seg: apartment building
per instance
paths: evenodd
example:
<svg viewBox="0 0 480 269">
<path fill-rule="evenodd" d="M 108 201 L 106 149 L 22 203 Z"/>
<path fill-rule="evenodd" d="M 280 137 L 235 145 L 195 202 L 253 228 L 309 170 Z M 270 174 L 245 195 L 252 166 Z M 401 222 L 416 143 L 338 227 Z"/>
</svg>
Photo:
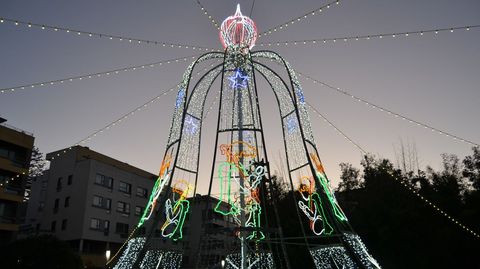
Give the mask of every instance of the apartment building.
<svg viewBox="0 0 480 269">
<path fill-rule="evenodd" d="M 239 249 L 239 241 L 236 236 L 238 225 L 231 215 L 227 216 L 221 214 L 214 211 L 215 206 L 219 203 L 219 208 L 225 211 L 230 207 L 226 202 L 221 202 L 216 198 L 198 194 L 194 197 L 188 199 L 191 201 L 191 210 L 188 219 L 185 223 L 184 230 L 183 253 L 182 268 L 211 268 L 216 267 L 220 268 L 221 263 L 229 253 Z"/>
<path fill-rule="evenodd" d="M 50 167 L 43 177 L 33 183 L 28 218 L 38 233 L 50 233 L 62 240 L 69 242 L 74 249 L 80 253 L 86 267 L 101 267 L 105 266 L 107 250 L 113 256 L 127 238 L 130 232 L 136 225 L 145 207 L 157 176 L 128 164 L 91 150 L 87 147 L 76 146 L 71 149 L 60 150 L 47 154 L 47 158 L 50 162 Z"/>
<path fill-rule="evenodd" d="M 15 240 L 19 231 L 20 225 L 23 221 L 25 214 L 24 194 L 25 194 L 26 177 L 28 176 L 28 171 L 32 149 L 34 144 L 34 139 L 33 134 L 27 132 L 6 124 L 6 120 L 0 117 L 0 244 L 5 244 Z"/>
</svg>

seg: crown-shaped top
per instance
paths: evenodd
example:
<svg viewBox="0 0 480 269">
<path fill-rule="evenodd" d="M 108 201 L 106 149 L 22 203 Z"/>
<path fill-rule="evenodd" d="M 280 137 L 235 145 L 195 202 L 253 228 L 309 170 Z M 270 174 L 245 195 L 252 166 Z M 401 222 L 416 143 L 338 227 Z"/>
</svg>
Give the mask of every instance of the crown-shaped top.
<svg viewBox="0 0 480 269">
<path fill-rule="evenodd" d="M 234 15 L 228 17 L 222 22 L 220 32 L 220 39 L 224 47 L 238 46 L 239 47 L 251 49 L 255 44 L 257 37 L 257 29 L 255 24 L 252 19 L 246 16 L 242 15 L 240 8 L 240 4 L 237 4 L 236 11 Z"/>
</svg>

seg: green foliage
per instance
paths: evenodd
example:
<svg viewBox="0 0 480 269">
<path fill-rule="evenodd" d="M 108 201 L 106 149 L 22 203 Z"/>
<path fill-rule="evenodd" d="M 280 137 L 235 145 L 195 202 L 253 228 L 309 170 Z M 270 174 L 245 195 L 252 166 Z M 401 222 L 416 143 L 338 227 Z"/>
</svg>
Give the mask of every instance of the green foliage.
<svg viewBox="0 0 480 269">
<path fill-rule="evenodd" d="M 346 163 L 340 163 L 341 173 L 341 177 L 340 175 L 341 182 L 339 183 L 337 191 L 346 191 L 356 189 L 363 187 L 363 182 L 361 181 L 360 174 L 360 170 L 352 166 L 352 164 Z"/>
<path fill-rule="evenodd" d="M 337 193 L 337 197 L 352 225 L 365 242 L 372 254 L 384 268 L 472 268 L 472 264 L 478 264 L 475 253 L 480 245 L 480 241 L 441 215 L 394 179 L 399 178 L 403 179 L 425 197 L 447 212 L 452 216 L 471 228 L 478 231 L 478 227 L 480 211 L 480 192 L 477 187 L 468 189 L 464 183 L 465 179 L 462 175 L 471 175 L 476 180 L 475 161 L 480 160 L 478 150 L 472 155 L 463 161 L 465 167 L 462 171 L 462 163 L 456 155 L 443 154 L 443 171 L 434 171 L 431 167 L 425 171 L 420 171 L 416 174 L 403 172 L 395 168 L 389 160 L 383 159 L 377 159 L 372 156 L 368 156 L 362 161 L 364 188 L 353 191 L 349 190 Z"/>
<path fill-rule="evenodd" d="M 31 178 L 38 177 L 42 175 L 43 175 L 45 169 L 46 163 L 45 159 L 43 155 L 36 146 L 32 150 L 31 158 L 29 168 L 29 177 Z"/>
<path fill-rule="evenodd" d="M 464 167 L 463 172 L 463 176 L 467 178 L 473 185 L 473 186 L 476 190 L 480 190 L 480 148 L 474 146 L 473 151 L 473 155 L 469 156 L 466 157 L 463 161 Z"/>
<path fill-rule="evenodd" d="M 50 235 L 40 235 L 42 236 L 32 237 L 15 241 L 5 246 L 0 249 L 0 267 L 3 268 L 17 269 L 60 268 L 79 269 L 84 267 L 80 257 L 71 249 L 68 243 L 61 241 Z"/>
</svg>

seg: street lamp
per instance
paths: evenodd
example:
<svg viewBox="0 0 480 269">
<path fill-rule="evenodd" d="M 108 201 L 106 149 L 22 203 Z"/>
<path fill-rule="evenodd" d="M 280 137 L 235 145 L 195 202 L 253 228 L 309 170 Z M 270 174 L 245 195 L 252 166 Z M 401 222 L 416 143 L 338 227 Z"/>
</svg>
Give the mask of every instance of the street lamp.
<svg viewBox="0 0 480 269">
<path fill-rule="evenodd" d="M 221 263 L 222 268 L 224 268 L 225 264 L 225 260 L 222 260 Z"/>
<path fill-rule="evenodd" d="M 105 255 L 107 262 L 109 260 L 111 255 L 111 251 L 110 250 L 106 250 Z"/>
</svg>

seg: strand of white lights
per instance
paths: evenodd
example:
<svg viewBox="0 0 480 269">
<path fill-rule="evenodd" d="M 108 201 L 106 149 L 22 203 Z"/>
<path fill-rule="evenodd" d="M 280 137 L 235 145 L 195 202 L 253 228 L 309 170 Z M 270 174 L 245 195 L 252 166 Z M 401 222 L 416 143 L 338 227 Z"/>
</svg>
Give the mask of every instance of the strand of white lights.
<svg viewBox="0 0 480 269">
<path fill-rule="evenodd" d="M 190 56 L 172 59 L 160 61 L 155 62 L 146 64 L 125 67 L 112 70 L 93 73 L 85 75 L 76 76 L 60 79 L 41 82 L 36 83 L 17 86 L 5 88 L 0 88 L 0 93 L 12 93 L 17 91 L 22 90 L 53 85 L 63 84 L 69 82 L 80 81 L 82 80 L 96 78 L 113 75 L 129 71 L 142 70 L 148 68 L 159 67 L 166 64 L 174 63 L 185 62 L 189 59 L 194 59 L 199 55 Z"/>
<path fill-rule="evenodd" d="M 340 0 L 336 0 L 326 4 L 314 10 L 310 11 L 303 15 L 295 18 L 285 23 L 281 24 L 278 25 L 263 32 L 258 35 L 259 38 L 263 36 L 266 36 L 278 31 L 286 29 L 289 25 L 293 25 L 296 22 L 298 22 L 305 19 L 310 16 L 313 16 L 317 14 L 321 14 L 322 13 L 324 9 L 328 9 L 329 8 L 333 5 L 338 5 L 340 2 Z"/>
<path fill-rule="evenodd" d="M 137 112 L 146 109 L 150 105 L 159 100 L 163 96 L 171 92 L 180 87 L 181 83 L 179 83 L 171 88 L 162 92 L 158 95 L 152 98 L 143 104 L 139 106 L 127 113 L 101 128 L 95 131 L 94 132 L 78 142 L 62 151 L 57 152 L 57 154 L 50 159 L 54 160 L 57 156 L 58 157 L 66 153 L 71 150 L 76 146 L 87 143 L 93 138 L 115 126 L 119 124 Z M 0 183 L 1 188 L 4 184 L 8 184 L 11 181 L 16 180 L 27 173 L 23 172 L 16 175 L 6 180 L 5 183 Z M 213 62 L 209 67 L 206 67 L 202 70 L 196 73 L 197 77 L 202 72 L 207 70 L 215 65 Z"/>
<path fill-rule="evenodd" d="M 443 216 L 462 229 L 474 236 L 475 238 L 480 239 L 480 235 L 476 232 L 469 228 L 459 221 L 440 208 L 429 200 L 420 194 L 418 191 L 408 184 L 406 180 L 398 177 L 393 174 L 389 173 L 387 169 L 382 167 L 381 169 L 382 169 L 386 172 L 396 181 L 405 187 L 415 195 L 441 215 Z"/>
<path fill-rule="evenodd" d="M 220 95 L 220 92 L 218 92 L 211 104 L 208 108 L 206 113 L 203 119 L 205 121 L 212 110 L 218 99 Z"/>
<path fill-rule="evenodd" d="M 204 15 L 208 17 L 208 18 L 217 30 L 220 30 L 220 26 L 219 25 L 215 20 L 208 12 L 205 8 L 201 3 L 199 0 L 195 0 L 195 1 L 200 8 Z"/>
<path fill-rule="evenodd" d="M 28 28 L 26 29 L 33 28 L 44 30 L 50 30 L 56 32 L 69 33 L 75 36 L 79 36 L 95 38 L 101 38 L 114 41 L 120 41 L 126 43 L 141 45 L 155 45 L 164 47 L 177 48 L 181 48 L 197 50 L 204 51 L 218 51 L 218 49 L 210 48 L 206 47 L 187 44 L 174 43 L 151 40 L 135 38 L 124 36 L 115 35 L 95 32 L 91 32 L 82 30 L 78 30 L 70 28 L 54 26 L 43 24 L 27 22 L 15 19 L 5 18 L 0 17 L 0 24 L 12 23 L 16 26 L 22 26 Z"/>
<path fill-rule="evenodd" d="M 306 79 L 311 81 L 315 84 L 319 84 L 331 89 L 335 91 L 367 105 L 382 112 L 384 112 L 397 118 L 418 126 L 420 126 L 433 132 L 437 134 L 445 136 L 454 140 L 462 142 L 476 147 L 480 146 L 480 144 L 471 141 L 466 139 L 442 130 L 436 128 L 429 125 L 399 114 L 388 109 L 372 103 L 366 100 L 356 96 L 343 89 L 336 87 L 330 85 L 324 82 L 319 81 L 311 77 L 301 73 L 297 72 L 298 75 Z"/>
<path fill-rule="evenodd" d="M 422 37 L 426 34 L 434 34 L 434 36 L 442 32 L 449 32 L 453 33 L 454 31 L 459 30 L 469 31 L 472 29 L 480 27 L 480 25 L 472 25 L 470 26 L 461 26 L 445 28 L 437 29 L 420 30 L 407 32 L 388 33 L 376 34 L 357 36 L 350 36 L 330 38 L 303 40 L 281 41 L 270 42 L 266 43 L 257 43 L 258 46 L 279 46 L 302 45 L 321 44 L 346 42 L 352 40 L 358 41 L 359 40 L 364 40 L 379 39 L 404 37 L 405 38 L 414 36 L 417 37 Z"/>
<path fill-rule="evenodd" d="M 317 116 L 324 120 L 327 124 L 333 128 L 348 141 L 353 144 L 356 148 L 360 150 L 362 154 L 366 154 L 367 153 L 359 144 L 355 142 L 343 132 L 338 128 L 329 120 L 314 107 L 308 102 L 306 102 L 309 108 L 310 108 L 314 111 Z"/>
</svg>

